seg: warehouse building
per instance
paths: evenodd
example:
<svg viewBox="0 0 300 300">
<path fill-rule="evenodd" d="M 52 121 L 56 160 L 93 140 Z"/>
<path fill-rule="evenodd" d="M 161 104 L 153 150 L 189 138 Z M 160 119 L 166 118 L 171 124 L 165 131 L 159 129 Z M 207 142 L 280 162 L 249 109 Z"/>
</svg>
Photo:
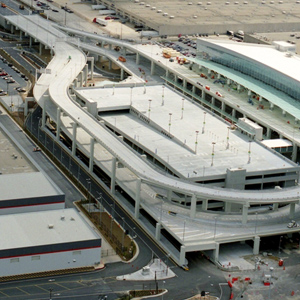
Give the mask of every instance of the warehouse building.
<svg viewBox="0 0 300 300">
<path fill-rule="evenodd" d="M 0 248 L 0 276 L 9 276 L 67 269 L 73 269 L 81 267 L 95 266 L 100 263 L 101 255 L 101 239 L 97 232 L 91 228 L 75 209 L 66 209 L 64 210 L 54 210 L 17 214 L 13 214 L 0 217 L 0 226 L 2 234 L 2 242 Z"/>
</svg>

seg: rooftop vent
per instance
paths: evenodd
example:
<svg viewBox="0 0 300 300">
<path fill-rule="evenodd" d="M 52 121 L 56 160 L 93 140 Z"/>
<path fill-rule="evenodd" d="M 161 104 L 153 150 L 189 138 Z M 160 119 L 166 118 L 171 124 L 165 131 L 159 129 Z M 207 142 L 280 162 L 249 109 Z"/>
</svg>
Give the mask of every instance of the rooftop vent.
<svg viewBox="0 0 300 300">
<path fill-rule="evenodd" d="M 211 5 L 211 2 L 207 2 L 207 5 Z"/>
<path fill-rule="evenodd" d="M 192 5 L 194 3 L 190 2 L 189 1 L 188 5 Z"/>
<path fill-rule="evenodd" d="M 54 225 L 52 224 L 48 224 L 48 228 L 51 229 L 55 228 L 54 227 Z"/>
<path fill-rule="evenodd" d="M 244 1 L 244 4 L 248 4 L 248 1 Z"/>
<path fill-rule="evenodd" d="M 229 5 L 230 3 L 231 2 L 226 2 L 225 5 Z"/>
<path fill-rule="evenodd" d="M 65 220 L 65 216 L 63 215 L 61 215 L 61 220 Z"/>
<path fill-rule="evenodd" d="M 161 13 L 163 11 L 161 10 L 157 10 L 157 13 Z"/>
<path fill-rule="evenodd" d="M 146 4 L 146 7 L 150 7 L 150 5 L 148 4 Z"/>
<path fill-rule="evenodd" d="M 135 3 L 139 3 L 139 0 L 134 0 Z"/>
<path fill-rule="evenodd" d="M 156 10 L 156 7 L 151 7 L 151 10 Z"/>
<path fill-rule="evenodd" d="M 234 4 L 236 4 L 236 5 L 240 3 L 237 1 L 235 1 Z"/>
<path fill-rule="evenodd" d="M 202 5 L 202 2 L 198 2 L 197 5 Z"/>
<path fill-rule="evenodd" d="M 174 19 L 176 17 L 172 15 L 173 16 L 168 17 L 171 19 Z"/>
<path fill-rule="evenodd" d="M 193 18 L 196 19 L 197 19 L 197 15 L 194 15 Z"/>
<path fill-rule="evenodd" d="M 277 3 L 282 4 L 283 4 L 283 1 L 280 1 Z"/>
</svg>

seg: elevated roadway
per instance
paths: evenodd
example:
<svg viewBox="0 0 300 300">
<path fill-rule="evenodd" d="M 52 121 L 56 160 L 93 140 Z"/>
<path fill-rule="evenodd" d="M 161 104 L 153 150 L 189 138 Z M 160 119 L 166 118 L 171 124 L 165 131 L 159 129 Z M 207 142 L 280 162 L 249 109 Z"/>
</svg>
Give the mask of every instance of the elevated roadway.
<svg viewBox="0 0 300 300">
<path fill-rule="evenodd" d="M 49 72 L 42 74 L 34 88 L 34 96 L 36 100 L 43 109 L 42 126 L 45 126 L 47 114 L 58 123 L 60 112 L 66 114 L 73 124 L 79 127 L 95 141 L 105 148 L 114 158 L 135 174 L 137 183 L 136 195 L 135 199 L 136 203 L 135 216 L 139 218 L 141 182 L 167 190 L 191 196 L 192 200 L 190 217 L 195 218 L 197 198 L 204 199 L 210 199 L 233 203 L 243 204 L 247 208 L 251 204 L 257 204 L 292 203 L 295 211 L 295 204 L 298 204 L 300 188 L 299 186 L 277 190 L 256 191 L 225 189 L 200 185 L 171 177 L 157 171 L 149 164 L 122 143 L 92 116 L 76 104 L 69 95 L 69 87 L 86 66 L 87 57 L 80 49 L 80 44 L 78 40 L 66 36 L 51 25 L 45 20 L 32 16 L 28 17 L 22 16 L 5 17 L 7 21 L 25 32 L 55 53 L 47 68 Z M 132 45 L 112 39 L 98 36 L 99 40 L 128 49 L 146 55 Z M 180 265 L 184 263 L 185 250 L 198 250 L 201 241 L 195 240 L 190 248 L 181 251 L 181 256 L 176 258 Z M 207 242 L 207 249 L 213 249 L 217 247 L 214 240 L 217 235 L 211 236 Z M 227 235 L 227 241 L 231 239 Z M 73 45 L 77 43 L 77 48 Z M 254 231 L 253 236 L 257 235 Z"/>
</svg>

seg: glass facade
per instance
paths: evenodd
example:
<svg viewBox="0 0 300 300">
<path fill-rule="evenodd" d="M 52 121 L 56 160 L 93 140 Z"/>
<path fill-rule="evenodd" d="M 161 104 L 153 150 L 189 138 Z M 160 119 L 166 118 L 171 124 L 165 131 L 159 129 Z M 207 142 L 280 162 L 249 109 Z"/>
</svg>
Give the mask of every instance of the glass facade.
<svg viewBox="0 0 300 300">
<path fill-rule="evenodd" d="M 252 77 L 285 93 L 300 102 L 300 83 L 292 78 L 275 70 L 270 67 L 264 65 L 238 53 L 236 53 L 230 50 L 214 44 L 206 42 L 200 41 L 197 46 L 197 53 L 198 57 L 205 60 L 209 60 L 235 70 Z"/>
</svg>

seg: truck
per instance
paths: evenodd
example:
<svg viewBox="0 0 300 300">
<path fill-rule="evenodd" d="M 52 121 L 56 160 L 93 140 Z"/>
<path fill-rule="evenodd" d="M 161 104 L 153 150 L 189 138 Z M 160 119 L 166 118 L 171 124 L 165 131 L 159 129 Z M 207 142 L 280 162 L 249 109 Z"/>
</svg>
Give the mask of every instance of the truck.
<svg viewBox="0 0 300 300">
<path fill-rule="evenodd" d="M 159 35 L 160 34 L 156 31 L 142 31 L 140 33 L 142 38 L 143 37 L 158 37 Z"/>
<path fill-rule="evenodd" d="M 108 21 L 100 18 L 95 18 L 94 17 L 93 22 L 103 26 L 107 26 L 108 25 Z"/>
<path fill-rule="evenodd" d="M 108 10 L 104 9 L 106 10 L 99 10 L 98 13 L 100 15 L 115 15 L 116 13 L 116 11 L 112 10 Z"/>
</svg>

